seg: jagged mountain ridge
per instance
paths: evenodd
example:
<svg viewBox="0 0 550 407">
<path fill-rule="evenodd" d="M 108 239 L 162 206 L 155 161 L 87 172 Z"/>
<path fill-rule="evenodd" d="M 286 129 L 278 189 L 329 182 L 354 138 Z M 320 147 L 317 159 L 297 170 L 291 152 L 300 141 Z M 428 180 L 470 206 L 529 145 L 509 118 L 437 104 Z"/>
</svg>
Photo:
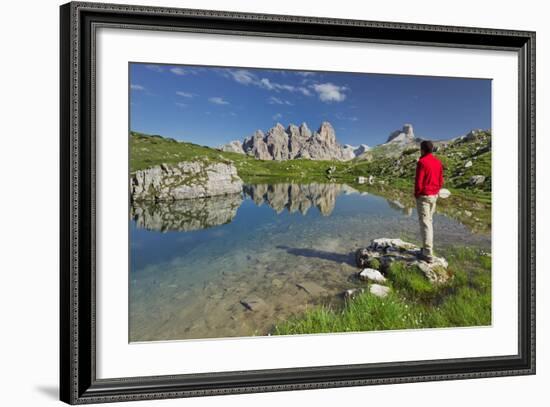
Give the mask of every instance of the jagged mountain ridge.
<svg viewBox="0 0 550 407">
<path fill-rule="evenodd" d="M 291 123 L 286 129 L 279 122 L 265 133 L 261 130 L 257 130 L 252 136 L 246 138 L 242 141 L 236 140 L 219 147 L 221 151 L 246 154 L 262 160 L 272 160 L 281 161 L 301 158 L 315 160 L 334 160 L 338 161 L 365 160 L 369 161 L 384 157 L 398 157 L 406 150 L 419 147 L 424 138 L 415 136 L 412 124 L 404 124 L 402 128 L 390 133 L 385 143 L 370 147 L 365 144 L 354 146 L 347 144 L 341 145 L 337 140 L 334 128 L 329 122 L 324 121 L 317 132 L 312 132 L 304 122 L 299 127 Z M 446 145 L 450 142 L 466 138 L 486 130 L 476 129 L 464 135 L 447 140 L 432 140 L 436 149 Z"/>
<path fill-rule="evenodd" d="M 235 140 L 220 147 L 222 151 L 253 155 L 256 159 L 280 161 L 294 159 L 329 160 L 348 161 L 369 150 L 368 146 L 363 144 L 357 147 L 349 145 L 342 145 L 337 141 L 334 128 L 329 122 L 324 121 L 316 132 L 312 132 L 304 122 L 299 126 L 291 124 L 286 128 L 279 122 L 265 133 L 261 130 L 257 130 L 252 136 L 245 138 L 242 142 Z"/>
<path fill-rule="evenodd" d="M 279 122 L 265 133 L 261 130 L 257 130 L 252 136 L 246 138 L 242 141 L 235 140 L 219 147 L 221 151 L 247 154 L 262 160 L 275 160 L 279 161 L 300 158 L 316 160 L 328 160 L 349 161 L 356 158 L 365 159 L 370 159 L 372 154 L 376 154 L 376 149 L 384 155 L 399 155 L 403 149 L 419 145 L 422 139 L 415 136 L 412 124 L 404 124 L 402 128 L 391 133 L 385 143 L 372 148 L 365 144 L 354 146 L 347 144 L 342 145 L 338 143 L 334 128 L 328 121 L 324 121 L 317 132 L 312 132 L 304 122 L 298 127 L 292 123 L 286 128 Z"/>
</svg>

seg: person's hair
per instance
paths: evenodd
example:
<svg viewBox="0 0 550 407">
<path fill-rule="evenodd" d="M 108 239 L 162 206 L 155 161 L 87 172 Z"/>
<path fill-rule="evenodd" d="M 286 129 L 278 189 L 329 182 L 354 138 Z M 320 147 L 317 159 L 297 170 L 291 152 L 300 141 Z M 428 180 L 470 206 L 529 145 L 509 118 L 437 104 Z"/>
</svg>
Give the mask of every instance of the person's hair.
<svg viewBox="0 0 550 407">
<path fill-rule="evenodd" d="M 421 142 L 420 146 L 421 150 L 425 152 L 426 153 L 432 153 L 434 147 L 432 142 L 428 140 L 425 140 Z"/>
</svg>

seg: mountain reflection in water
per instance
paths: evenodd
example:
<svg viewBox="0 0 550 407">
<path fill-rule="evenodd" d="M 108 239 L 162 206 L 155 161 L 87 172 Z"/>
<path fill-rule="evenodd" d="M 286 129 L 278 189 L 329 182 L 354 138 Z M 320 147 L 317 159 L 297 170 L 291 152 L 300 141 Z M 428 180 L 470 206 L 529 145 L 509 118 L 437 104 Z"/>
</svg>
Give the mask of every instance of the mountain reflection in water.
<svg viewBox="0 0 550 407">
<path fill-rule="evenodd" d="M 338 195 L 358 192 L 345 184 L 322 184 L 318 183 L 306 184 L 278 183 L 280 184 L 264 184 L 244 185 L 243 194 L 238 194 L 205 198 L 163 202 L 133 202 L 131 207 L 130 214 L 137 227 L 153 231 L 194 231 L 224 224 L 231 222 L 237 214 L 237 209 L 241 206 L 243 199 L 249 197 L 257 206 L 267 204 L 279 214 L 285 210 L 291 213 L 299 212 L 305 216 L 312 206 L 317 208 L 322 215 L 329 216 L 334 210 Z"/>
</svg>

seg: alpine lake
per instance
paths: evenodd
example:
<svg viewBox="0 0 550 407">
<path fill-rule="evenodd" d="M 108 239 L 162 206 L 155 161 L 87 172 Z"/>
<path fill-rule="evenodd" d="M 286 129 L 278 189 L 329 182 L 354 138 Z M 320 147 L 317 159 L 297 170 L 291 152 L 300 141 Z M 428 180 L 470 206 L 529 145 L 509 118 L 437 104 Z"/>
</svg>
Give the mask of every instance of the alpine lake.
<svg viewBox="0 0 550 407">
<path fill-rule="evenodd" d="M 338 307 L 343 305 L 342 291 L 362 285 L 355 276 L 358 270 L 353 256 L 357 249 L 368 245 L 371 239 L 382 237 L 400 237 L 417 243 L 420 239 L 416 209 L 397 200 L 354 188 L 345 184 L 329 183 L 298 184 L 279 183 L 245 185 L 242 194 L 156 203 L 132 203 L 130 209 L 129 340 L 135 342 L 269 335 L 276 324 L 319 304 Z M 435 250 L 442 251 L 451 246 L 474 246 L 490 251 L 490 230 L 479 230 L 438 210 L 434 216 Z"/>
</svg>

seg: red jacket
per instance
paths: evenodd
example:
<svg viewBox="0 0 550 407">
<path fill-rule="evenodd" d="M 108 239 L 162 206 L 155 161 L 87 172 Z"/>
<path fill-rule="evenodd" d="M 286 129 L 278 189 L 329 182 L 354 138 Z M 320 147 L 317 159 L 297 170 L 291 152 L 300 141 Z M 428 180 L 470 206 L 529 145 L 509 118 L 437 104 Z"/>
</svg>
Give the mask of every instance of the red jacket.
<svg viewBox="0 0 550 407">
<path fill-rule="evenodd" d="M 429 153 L 420 158 L 417 164 L 415 182 L 415 192 L 414 190 L 415 197 L 419 197 L 421 195 L 437 195 L 442 187 L 444 182 L 443 177 L 443 168 L 439 159 Z"/>
</svg>

